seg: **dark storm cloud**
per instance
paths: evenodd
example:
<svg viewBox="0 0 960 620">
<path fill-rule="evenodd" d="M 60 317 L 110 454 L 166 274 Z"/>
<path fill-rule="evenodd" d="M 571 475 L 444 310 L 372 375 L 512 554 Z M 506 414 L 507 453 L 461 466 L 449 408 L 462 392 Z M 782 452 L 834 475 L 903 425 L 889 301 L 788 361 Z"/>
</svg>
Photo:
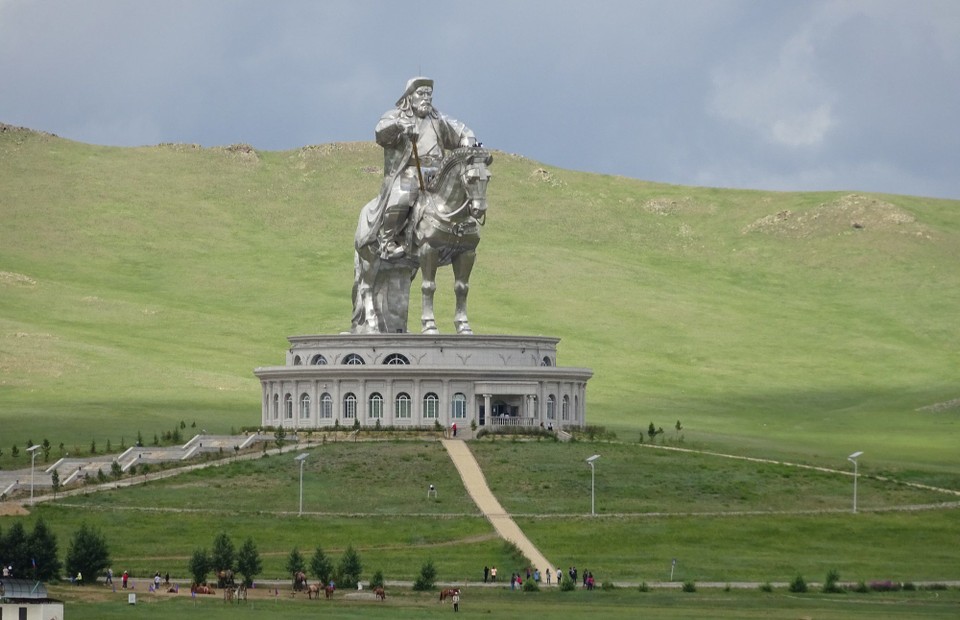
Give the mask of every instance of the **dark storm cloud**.
<svg viewBox="0 0 960 620">
<path fill-rule="evenodd" d="M 852 189 L 960 198 L 960 132 L 954 119 L 960 101 L 960 5 L 949 1 L 761 2 L 757 1 L 583 2 L 512 1 L 424 3 L 413 13 L 389 1 L 298 2 L 208 1 L 171 2 L 0 0 L 0 121 L 44 130 L 85 142 L 120 145 L 190 142 L 212 145 L 247 142 L 261 149 L 284 149 L 331 141 L 371 140 L 374 123 L 400 93 L 407 78 L 422 72 L 436 79 L 438 108 L 468 123 L 488 145 L 562 167 L 675 183 L 779 189 Z"/>
</svg>

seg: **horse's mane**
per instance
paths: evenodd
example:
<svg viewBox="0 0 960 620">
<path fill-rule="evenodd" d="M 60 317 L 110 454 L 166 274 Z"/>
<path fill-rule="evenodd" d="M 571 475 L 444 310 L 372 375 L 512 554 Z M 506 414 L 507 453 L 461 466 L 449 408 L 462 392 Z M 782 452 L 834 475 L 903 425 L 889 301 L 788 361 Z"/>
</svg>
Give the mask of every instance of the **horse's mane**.
<svg viewBox="0 0 960 620">
<path fill-rule="evenodd" d="M 453 150 L 447 153 L 441 161 L 437 173 L 428 184 L 427 191 L 436 191 L 447 174 L 464 160 L 469 158 L 476 161 L 481 159 L 488 166 L 492 161 L 492 156 L 487 149 L 481 147 L 471 146 L 465 146 Z"/>
</svg>

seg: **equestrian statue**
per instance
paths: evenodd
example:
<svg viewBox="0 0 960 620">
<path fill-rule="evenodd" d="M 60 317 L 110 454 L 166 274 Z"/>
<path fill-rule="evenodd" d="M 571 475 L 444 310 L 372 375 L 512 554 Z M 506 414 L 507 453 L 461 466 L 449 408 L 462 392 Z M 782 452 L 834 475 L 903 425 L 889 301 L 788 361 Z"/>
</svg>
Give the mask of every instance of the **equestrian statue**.
<svg viewBox="0 0 960 620">
<path fill-rule="evenodd" d="M 485 221 L 487 184 L 492 157 L 466 125 L 437 111 L 432 105 L 433 80 L 418 76 L 408 81 L 406 89 L 394 108 L 384 114 L 376 127 L 376 141 L 384 148 L 384 177 L 379 196 L 367 203 L 361 211 L 355 238 L 355 279 L 353 289 L 352 333 L 406 333 L 411 282 L 419 269 L 422 274 L 421 332 L 427 334 L 439 334 L 433 304 L 437 268 L 451 264 L 455 280 L 454 288 L 456 301 L 454 325 L 458 334 L 473 334 L 467 315 L 467 298 L 470 276 L 475 260 L 480 228 Z"/>
</svg>

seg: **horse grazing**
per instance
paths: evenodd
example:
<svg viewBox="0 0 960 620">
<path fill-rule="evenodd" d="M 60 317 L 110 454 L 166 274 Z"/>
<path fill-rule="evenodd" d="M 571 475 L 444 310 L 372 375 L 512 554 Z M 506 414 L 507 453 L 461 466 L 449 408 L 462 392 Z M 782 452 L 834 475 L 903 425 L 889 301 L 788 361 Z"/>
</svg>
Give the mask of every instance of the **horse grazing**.
<svg viewBox="0 0 960 620">
<path fill-rule="evenodd" d="M 453 588 L 449 589 L 444 589 L 440 591 L 440 597 L 439 601 L 442 603 L 446 598 L 451 598 L 455 595 L 459 594 L 460 590 L 457 588 Z"/>
<path fill-rule="evenodd" d="M 378 586 L 374 588 L 374 593 L 377 599 L 381 600 L 385 600 L 385 592 L 383 587 Z"/>
<path fill-rule="evenodd" d="M 449 265 L 453 267 L 455 300 L 454 324 L 458 334 L 473 334 L 467 315 L 467 298 L 470 276 L 475 262 L 480 228 L 484 224 L 487 207 L 486 194 L 492 155 L 482 147 L 462 147 L 448 153 L 441 162 L 436 174 L 422 191 L 407 223 L 405 257 L 389 262 L 379 254 L 379 244 L 371 239 L 371 228 L 377 220 L 373 215 L 379 199 L 371 200 L 362 210 L 355 239 L 355 280 L 353 294 L 354 310 L 352 324 L 352 333 L 387 333 L 406 332 L 407 309 L 409 302 L 409 284 L 419 267 L 422 273 L 421 298 L 421 332 L 427 334 L 438 334 L 434 310 L 434 293 L 436 289 L 436 273 L 439 267 Z"/>
</svg>

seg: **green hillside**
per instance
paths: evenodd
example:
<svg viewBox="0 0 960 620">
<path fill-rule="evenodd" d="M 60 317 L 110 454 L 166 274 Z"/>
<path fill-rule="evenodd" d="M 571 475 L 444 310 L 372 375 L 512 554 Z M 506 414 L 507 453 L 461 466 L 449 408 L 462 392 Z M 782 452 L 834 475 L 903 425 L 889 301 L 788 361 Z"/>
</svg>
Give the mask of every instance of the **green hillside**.
<svg viewBox="0 0 960 620">
<path fill-rule="evenodd" d="M 670 431 L 681 419 L 686 445 L 835 465 L 853 450 L 865 450 L 873 466 L 910 478 L 960 488 L 956 441 L 960 411 L 960 335 L 954 326 L 960 302 L 960 202 L 851 192 L 783 193 L 680 187 L 557 169 L 518 156 L 496 152 L 488 218 L 471 287 L 471 322 L 476 332 L 560 336 L 560 364 L 594 368 L 587 399 L 589 420 L 632 440 L 651 422 Z M 86 449 L 92 440 L 130 443 L 139 430 L 149 437 L 185 419 L 214 432 L 259 422 L 260 390 L 252 368 L 281 363 L 288 334 L 339 333 L 349 326 L 353 233 L 360 207 L 379 190 L 383 153 L 374 143 L 331 144 L 281 152 L 258 152 L 246 147 L 207 148 L 181 144 L 134 148 L 98 147 L 3 125 L 0 147 L 0 467 L 24 466 L 10 457 L 11 445 L 44 439 Z M 438 279 L 437 306 L 441 331 L 452 332 L 452 276 L 447 269 Z"/>
</svg>

